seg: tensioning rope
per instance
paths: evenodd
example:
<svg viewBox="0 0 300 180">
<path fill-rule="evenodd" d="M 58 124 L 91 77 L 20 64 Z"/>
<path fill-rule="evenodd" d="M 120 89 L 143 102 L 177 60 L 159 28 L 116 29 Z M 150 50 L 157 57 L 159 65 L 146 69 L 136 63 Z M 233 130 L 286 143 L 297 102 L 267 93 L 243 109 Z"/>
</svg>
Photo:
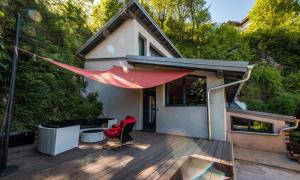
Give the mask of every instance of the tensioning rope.
<svg viewBox="0 0 300 180">
<path fill-rule="evenodd" d="M 42 56 L 29 51 L 15 46 L 13 46 L 15 53 L 16 51 L 17 58 L 18 56 L 18 50 L 19 50 L 25 53 L 32 55 L 34 59 L 37 57 L 44 60 L 49 61 L 54 61 L 54 59 Z M 6 124 L 5 125 L 5 120 L 7 116 L 7 111 L 6 109 L 4 116 L 2 124 L 0 131 L 1 137 L 1 143 L 3 140 L 3 131 L 4 127 Z"/>
<path fill-rule="evenodd" d="M 14 47 L 21 51 L 31 55 L 35 58 L 37 57 L 48 61 L 54 61 L 54 59 L 46 57 L 36 54 L 24 49 L 18 47 Z"/>
</svg>

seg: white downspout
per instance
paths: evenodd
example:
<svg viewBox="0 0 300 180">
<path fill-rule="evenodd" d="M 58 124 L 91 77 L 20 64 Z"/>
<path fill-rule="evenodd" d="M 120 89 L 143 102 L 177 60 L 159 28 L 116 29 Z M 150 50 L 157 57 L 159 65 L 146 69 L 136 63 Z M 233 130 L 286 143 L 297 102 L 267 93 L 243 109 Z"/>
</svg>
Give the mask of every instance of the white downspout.
<svg viewBox="0 0 300 180">
<path fill-rule="evenodd" d="M 299 120 L 296 119 L 295 125 L 291 127 L 288 127 L 281 129 L 278 135 L 279 135 L 285 131 L 290 130 L 297 129 L 299 124 Z"/>
<path fill-rule="evenodd" d="M 210 132 L 212 131 L 211 128 L 211 118 L 210 107 L 211 109 L 210 104 L 210 95 L 211 91 L 212 91 L 223 88 L 234 85 L 246 82 L 250 78 L 251 72 L 254 67 L 254 65 L 248 65 L 247 68 L 246 77 L 245 77 L 241 80 L 233 82 L 226 84 L 221 85 L 216 87 L 210 88 L 207 93 L 207 108 L 208 124 L 208 139 L 211 140 L 212 133 Z"/>
</svg>

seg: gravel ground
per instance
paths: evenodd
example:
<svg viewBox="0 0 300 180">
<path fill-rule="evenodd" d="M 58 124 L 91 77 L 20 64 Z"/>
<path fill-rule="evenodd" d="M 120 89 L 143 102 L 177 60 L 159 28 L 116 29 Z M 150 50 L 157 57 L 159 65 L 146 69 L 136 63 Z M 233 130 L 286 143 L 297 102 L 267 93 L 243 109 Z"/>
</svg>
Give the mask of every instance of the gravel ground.
<svg viewBox="0 0 300 180">
<path fill-rule="evenodd" d="M 283 169 L 275 168 L 268 166 L 264 166 L 259 164 L 248 162 L 236 160 L 235 163 L 235 168 L 236 176 L 237 180 L 300 180 L 300 173 L 297 173 L 292 171 L 288 171 Z"/>
</svg>

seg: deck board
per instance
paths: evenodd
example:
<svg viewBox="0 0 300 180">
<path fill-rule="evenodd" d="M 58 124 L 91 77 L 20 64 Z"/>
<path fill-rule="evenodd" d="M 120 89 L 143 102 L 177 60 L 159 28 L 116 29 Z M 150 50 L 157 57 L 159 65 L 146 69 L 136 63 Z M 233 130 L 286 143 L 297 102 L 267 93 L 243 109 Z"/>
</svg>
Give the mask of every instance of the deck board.
<svg viewBox="0 0 300 180">
<path fill-rule="evenodd" d="M 118 177 L 126 177 L 133 173 L 136 169 L 142 167 L 142 168 L 146 166 L 147 159 L 148 157 L 152 157 L 164 153 L 167 147 L 167 146 L 166 142 L 158 145 L 152 146 L 151 148 L 147 149 L 145 153 L 134 155 L 126 161 L 124 162 L 119 162 L 112 167 L 106 168 L 105 170 L 93 175 L 92 179 L 118 179 Z M 172 137 L 169 140 L 170 144 L 175 143 L 173 142 L 177 139 Z M 124 176 L 123 170 L 126 174 Z M 109 169 L 109 171 L 106 170 Z M 165 141 L 160 141 L 163 142 Z"/>
<path fill-rule="evenodd" d="M 220 163 L 222 159 L 222 155 L 223 151 L 224 142 L 219 142 L 218 145 L 217 149 L 214 155 L 215 161 Z"/>
<path fill-rule="evenodd" d="M 170 139 L 168 145 L 161 147 L 160 146 L 156 152 L 151 154 L 147 154 L 147 156 L 142 155 L 140 159 L 138 158 L 135 159 L 129 163 L 124 167 L 120 169 L 116 170 L 110 174 L 106 176 L 103 176 L 103 179 L 119 179 L 119 177 L 127 177 L 124 179 L 132 179 L 135 175 L 140 173 L 145 167 L 149 167 L 153 164 L 157 164 L 157 161 L 172 152 L 173 147 L 174 149 L 179 148 L 182 143 L 183 138 L 179 139 L 175 138 L 174 139 Z"/>
<path fill-rule="evenodd" d="M 179 164 L 183 157 L 190 155 L 198 155 L 219 162 L 227 164 L 232 164 L 231 149 L 231 144 L 226 142 L 212 141 L 201 139 L 179 136 L 145 132 L 137 131 L 134 145 L 127 145 L 117 150 L 103 149 L 104 143 L 82 144 L 77 148 L 66 152 L 54 157 L 41 154 L 36 151 L 33 145 L 9 149 L 8 163 L 19 165 L 20 168 L 18 172 L 2 179 L 19 179 L 20 176 L 23 179 L 161 179 L 166 179 L 171 176 L 169 169 L 174 167 Z"/>
<path fill-rule="evenodd" d="M 222 160 L 224 162 L 232 162 L 231 153 L 232 149 L 231 151 L 231 144 L 229 143 L 225 143 L 223 147 Z"/>
</svg>

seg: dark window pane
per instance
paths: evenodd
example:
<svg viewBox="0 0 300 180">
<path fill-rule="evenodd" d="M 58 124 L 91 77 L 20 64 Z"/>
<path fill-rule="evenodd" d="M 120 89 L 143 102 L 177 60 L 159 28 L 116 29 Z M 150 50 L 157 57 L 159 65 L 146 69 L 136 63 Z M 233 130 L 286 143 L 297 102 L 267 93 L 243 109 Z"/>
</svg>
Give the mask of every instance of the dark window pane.
<svg viewBox="0 0 300 180">
<path fill-rule="evenodd" d="M 163 57 L 163 55 L 154 48 L 151 46 L 150 47 L 150 56 L 159 57 Z"/>
<path fill-rule="evenodd" d="M 167 84 L 166 85 L 166 105 L 173 105 L 190 106 L 194 106 L 206 104 L 206 79 L 205 77 L 193 76 L 187 76 L 180 79 L 171 82 Z"/>
<path fill-rule="evenodd" d="M 184 97 L 183 96 L 184 89 L 183 82 L 183 78 L 179 79 L 178 79 L 167 84 L 167 94 L 166 92 L 167 98 L 167 105 L 183 105 L 183 101 Z"/>
<path fill-rule="evenodd" d="M 273 132 L 273 125 L 270 123 L 263 122 L 259 121 L 251 121 L 254 123 L 251 123 L 250 128 L 251 131 L 256 132 L 271 133 Z"/>
<path fill-rule="evenodd" d="M 233 130 L 248 131 L 248 122 L 249 120 L 237 117 L 232 117 L 232 128 Z"/>
<path fill-rule="evenodd" d="M 247 119 L 242 118 L 238 117 L 232 117 L 232 129 L 234 130 L 247 131 L 252 132 L 269 133 L 273 133 L 273 124 L 259 121 Z"/>
<path fill-rule="evenodd" d="M 141 37 L 139 37 L 139 55 L 141 56 L 145 56 L 145 40 Z"/>
<path fill-rule="evenodd" d="M 186 104 L 189 105 L 201 105 L 206 104 L 206 79 L 204 78 L 199 77 L 195 76 L 186 76 L 185 82 L 186 88 Z"/>
</svg>

